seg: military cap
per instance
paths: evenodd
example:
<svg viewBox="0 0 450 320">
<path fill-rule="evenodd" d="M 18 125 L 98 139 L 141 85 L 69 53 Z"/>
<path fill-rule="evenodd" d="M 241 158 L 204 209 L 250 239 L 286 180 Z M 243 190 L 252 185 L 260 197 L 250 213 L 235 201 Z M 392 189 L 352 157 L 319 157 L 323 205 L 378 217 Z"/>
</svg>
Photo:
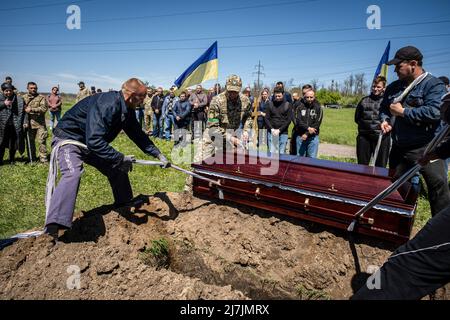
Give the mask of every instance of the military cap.
<svg viewBox="0 0 450 320">
<path fill-rule="evenodd" d="M 226 83 L 226 90 L 229 91 L 233 91 L 240 92 L 242 87 L 242 81 L 240 77 L 236 75 L 232 75 L 228 77 Z"/>
</svg>

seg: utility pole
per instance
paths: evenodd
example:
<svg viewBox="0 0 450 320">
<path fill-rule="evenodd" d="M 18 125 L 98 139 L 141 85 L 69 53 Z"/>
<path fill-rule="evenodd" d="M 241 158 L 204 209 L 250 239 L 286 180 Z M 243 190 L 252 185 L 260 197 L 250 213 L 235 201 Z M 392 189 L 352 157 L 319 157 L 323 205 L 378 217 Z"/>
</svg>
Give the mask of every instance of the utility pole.
<svg viewBox="0 0 450 320">
<path fill-rule="evenodd" d="M 261 84 L 260 79 L 261 76 L 266 76 L 264 75 L 266 74 L 261 71 L 264 70 L 264 67 L 262 66 L 260 61 L 259 60 L 258 65 L 255 66 L 255 69 L 257 69 L 257 71 L 252 73 L 254 76 L 256 73 L 257 77 L 257 92 L 260 92 L 261 88 Z"/>
</svg>

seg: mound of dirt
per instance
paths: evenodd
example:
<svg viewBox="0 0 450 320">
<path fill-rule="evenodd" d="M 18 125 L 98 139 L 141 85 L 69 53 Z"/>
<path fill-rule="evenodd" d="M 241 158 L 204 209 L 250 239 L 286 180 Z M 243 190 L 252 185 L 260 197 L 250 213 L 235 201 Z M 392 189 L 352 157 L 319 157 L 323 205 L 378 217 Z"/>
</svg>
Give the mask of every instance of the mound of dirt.
<svg viewBox="0 0 450 320">
<path fill-rule="evenodd" d="M 287 299 L 346 299 L 365 282 L 368 275 L 366 271 L 372 266 L 381 266 L 394 248 L 375 240 L 365 238 L 349 239 L 346 233 L 270 213 L 226 203 L 195 198 L 185 193 L 160 193 L 150 197 L 150 204 L 135 212 L 123 209 L 112 211 L 110 207 L 105 206 L 77 216 L 72 229 L 65 232 L 59 243 L 53 246 L 45 235 L 36 239 L 21 240 L 0 252 L 0 299 Z"/>
</svg>

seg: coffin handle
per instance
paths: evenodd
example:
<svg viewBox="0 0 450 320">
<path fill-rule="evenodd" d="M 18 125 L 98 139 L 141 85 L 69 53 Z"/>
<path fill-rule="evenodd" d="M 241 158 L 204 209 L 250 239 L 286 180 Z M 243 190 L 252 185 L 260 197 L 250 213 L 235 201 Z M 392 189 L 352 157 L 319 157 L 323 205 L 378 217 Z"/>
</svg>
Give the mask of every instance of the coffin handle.
<svg viewBox="0 0 450 320">
<path fill-rule="evenodd" d="M 309 211 L 309 208 L 308 208 L 310 200 L 309 198 L 305 198 L 304 205 L 304 209 L 306 212 Z"/>
<path fill-rule="evenodd" d="M 258 200 L 260 200 L 260 189 L 258 186 L 255 191 L 255 198 Z"/>
</svg>

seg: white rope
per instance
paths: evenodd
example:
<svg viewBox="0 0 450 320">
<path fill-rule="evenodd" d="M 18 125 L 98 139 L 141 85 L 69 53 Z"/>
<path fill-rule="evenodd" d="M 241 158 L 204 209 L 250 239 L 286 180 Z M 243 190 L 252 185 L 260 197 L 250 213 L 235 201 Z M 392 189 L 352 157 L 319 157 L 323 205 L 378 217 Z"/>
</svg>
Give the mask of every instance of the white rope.
<svg viewBox="0 0 450 320">
<path fill-rule="evenodd" d="M 47 220 L 51 199 L 55 189 L 58 170 L 58 154 L 61 147 L 67 145 L 75 145 L 87 149 L 86 145 L 78 141 L 74 140 L 67 139 L 59 142 L 53 149 L 51 153 L 49 167 L 49 171 L 47 179 L 46 192 L 45 198 L 46 212 L 46 220 Z"/>
<path fill-rule="evenodd" d="M 403 255 L 416 253 L 424 251 L 432 250 L 436 250 L 444 246 L 450 245 L 450 242 L 446 242 L 441 244 L 415 250 L 404 252 L 394 255 L 388 258 L 390 259 Z"/>
<path fill-rule="evenodd" d="M 49 167 L 49 173 L 47 178 L 46 193 L 45 197 L 46 211 L 46 220 L 47 220 L 50 203 L 53 194 L 55 189 L 58 170 L 58 154 L 61 147 L 69 144 L 74 145 L 87 149 L 86 145 L 80 142 L 73 140 L 66 139 L 59 142 L 53 149 L 51 153 Z M 22 233 L 17 234 L 7 239 L 1 240 L 0 246 L 0 250 L 12 243 L 18 239 L 22 239 L 34 237 L 38 237 L 44 233 L 44 230 L 35 231 Z"/>
</svg>

